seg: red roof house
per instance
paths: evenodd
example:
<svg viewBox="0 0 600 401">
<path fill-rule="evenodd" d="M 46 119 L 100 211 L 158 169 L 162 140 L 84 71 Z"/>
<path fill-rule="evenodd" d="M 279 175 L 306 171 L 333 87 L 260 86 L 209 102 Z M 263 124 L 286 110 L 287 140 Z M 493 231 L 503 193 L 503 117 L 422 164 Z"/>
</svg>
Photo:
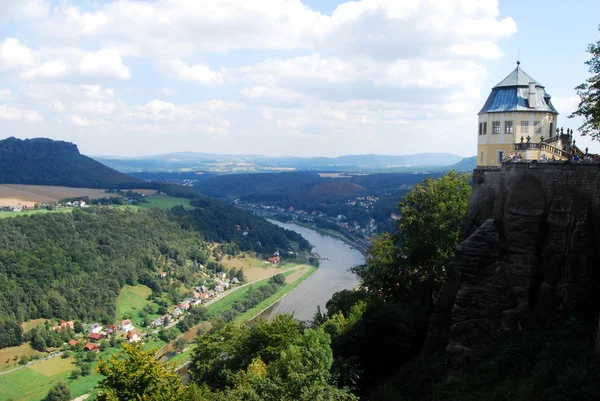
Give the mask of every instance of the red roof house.
<svg viewBox="0 0 600 401">
<path fill-rule="evenodd" d="M 84 351 L 97 352 L 99 352 L 99 346 L 96 344 L 91 343 L 87 343 L 84 348 Z"/>
<path fill-rule="evenodd" d="M 72 339 L 67 343 L 71 346 L 76 346 L 78 343 L 78 341 L 74 339 Z"/>
<path fill-rule="evenodd" d="M 101 334 L 97 333 L 91 333 L 88 335 L 88 339 L 92 341 L 99 341 L 103 338 Z"/>
</svg>

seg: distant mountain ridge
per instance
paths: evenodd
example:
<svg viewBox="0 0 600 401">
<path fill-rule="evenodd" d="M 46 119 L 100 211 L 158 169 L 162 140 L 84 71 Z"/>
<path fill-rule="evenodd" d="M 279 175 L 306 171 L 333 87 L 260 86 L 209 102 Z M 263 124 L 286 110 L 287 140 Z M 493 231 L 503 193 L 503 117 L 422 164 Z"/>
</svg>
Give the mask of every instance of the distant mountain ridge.
<svg viewBox="0 0 600 401">
<path fill-rule="evenodd" d="M 97 160 L 111 167 L 123 172 L 160 171 L 178 171 L 192 169 L 203 171 L 226 172 L 254 172 L 272 169 L 323 170 L 321 171 L 338 170 L 350 171 L 369 170 L 381 170 L 397 168 L 403 168 L 447 166 L 460 162 L 463 158 L 457 155 L 449 153 L 423 153 L 408 155 L 381 155 L 371 154 L 338 156 L 334 158 L 326 157 L 276 157 L 256 155 L 231 155 L 185 152 L 178 152 L 168 154 L 129 158 L 96 157 Z"/>
<path fill-rule="evenodd" d="M 21 184 L 95 188 L 104 188 L 117 187 L 141 182 L 137 178 L 131 177 L 104 165 L 89 157 L 82 155 L 75 144 L 63 141 L 57 141 L 45 138 L 23 139 L 12 137 L 0 141 L 0 184 Z"/>
</svg>

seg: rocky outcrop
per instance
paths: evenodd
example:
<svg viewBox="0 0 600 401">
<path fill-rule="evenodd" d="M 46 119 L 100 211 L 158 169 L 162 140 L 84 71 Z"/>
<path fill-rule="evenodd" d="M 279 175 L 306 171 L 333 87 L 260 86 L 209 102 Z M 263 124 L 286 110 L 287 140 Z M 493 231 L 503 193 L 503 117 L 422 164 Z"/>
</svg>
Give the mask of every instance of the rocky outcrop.
<svg viewBox="0 0 600 401">
<path fill-rule="evenodd" d="M 452 372 L 460 371 L 471 360 L 481 358 L 490 347 L 511 333 L 521 329 L 525 315 L 540 302 L 547 303 L 549 307 L 571 312 L 597 314 L 600 307 L 600 254 L 600 166 L 596 164 L 539 164 L 535 163 L 509 163 L 498 169 L 478 169 L 474 171 L 474 188 L 461 232 L 462 242 L 458 247 L 446 282 L 441 291 L 431 318 L 429 335 L 425 347 L 426 351 L 444 345 Z"/>
</svg>

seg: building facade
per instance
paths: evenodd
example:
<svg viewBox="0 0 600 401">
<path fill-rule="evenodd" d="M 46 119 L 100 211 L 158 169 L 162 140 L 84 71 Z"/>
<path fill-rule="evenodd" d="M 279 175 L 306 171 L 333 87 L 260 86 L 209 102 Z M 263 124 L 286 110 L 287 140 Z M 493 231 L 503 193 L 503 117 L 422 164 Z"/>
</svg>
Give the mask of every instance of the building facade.
<svg viewBox="0 0 600 401">
<path fill-rule="evenodd" d="M 520 154 L 523 159 L 536 160 L 544 158 L 553 158 L 563 160 L 568 158 L 570 141 L 568 136 L 558 130 L 558 113 L 551 102 L 551 96 L 546 92 L 545 87 L 522 70 L 518 61 L 517 66 L 504 80 L 492 88 L 491 93 L 478 115 L 478 133 L 477 166 L 499 166 L 502 160 L 508 158 L 510 154 Z"/>
</svg>

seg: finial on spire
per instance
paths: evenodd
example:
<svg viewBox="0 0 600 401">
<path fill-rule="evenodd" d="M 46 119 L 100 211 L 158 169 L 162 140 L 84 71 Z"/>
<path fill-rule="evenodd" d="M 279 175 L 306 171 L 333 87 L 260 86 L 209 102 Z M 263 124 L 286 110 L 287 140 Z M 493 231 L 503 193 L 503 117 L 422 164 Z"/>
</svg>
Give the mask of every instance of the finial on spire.
<svg viewBox="0 0 600 401">
<path fill-rule="evenodd" d="M 520 65 L 520 61 L 518 59 L 516 63 L 518 65 Z"/>
</svg>

